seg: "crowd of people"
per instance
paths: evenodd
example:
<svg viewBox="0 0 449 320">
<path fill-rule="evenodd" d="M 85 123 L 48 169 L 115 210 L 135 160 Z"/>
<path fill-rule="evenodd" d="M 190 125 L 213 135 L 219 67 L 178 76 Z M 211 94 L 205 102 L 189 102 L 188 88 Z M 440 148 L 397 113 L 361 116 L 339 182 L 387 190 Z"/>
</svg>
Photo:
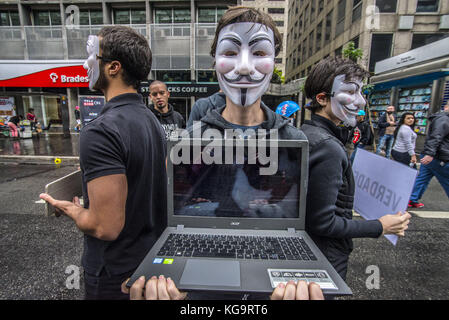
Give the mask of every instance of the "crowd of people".
<svg viewBox="0 0 449 320">
<path fill-rule="evenodd" d="M 167 177 L 165 166 L 167 153 L 166 140 L 176 130 L 185 126 L 185 122 L 169 103 L 169 93 L 164 82 L 154 81 L 150 86 L 151 109 L 147 108 L 137 90 L 140 81 L 146 80 L 150 70 L 152 57 L 147 39 L 130 28 L 122 26 L 108 26 L 88 39 L 87 51 L 89 56 L 85 64 L 91 89 L 102 91 L 107 102 L 99 116 L 83 128 L 80 135 L 80 165 L 83 176 L 83 207 L 76 197 L 73 202 L 56 200 L 47 194 L 41 194 L 41 198 L 72 219 L 85 236 L 83 260 L 86 299 L 185 299 L 187 295 L 178 290 L 173 280 L 162 276 L 149 279 L 139 278 L 128 291 L 125 284 L 167 225 Z M 251 130 L 264 129 L 277 129 L 282 140 L 309 140 L 309 173 L 306 212 L 306 231 L 342 278 L 346 279 L 349 258 L 353 247 L 352 238 L 376 238 L 388 234 L 404 236 L 411 218 L 408 212 L 392 212 L 377 220 L 352 220 L 355 185 L 351 165 L 346 148 L 348 133 L 340 124 L 357 128 L 354 142 L 361 150 L 373 143 L 374 135 L 362 112 L 366 104 L 362 93 L 363 81 L 370 74 L 353 61 L 337 57 L 328 57 L 317 64 L 308 76 L 304 90 L 310 102 L 311 119 L 298 129 L 285 118 L 274 112 L 260 100 L 268 88 L 276 55 L 282 50 L 282 38 L 270 16 L 253 8 L 233 7 L 225 12 L 218 24 L 211 50 L 221 90 L 213 96 L 197 100 L 187 122 L 187 129 L 199 125 L 202 131 L 215 129 L 221 132 L 227 129 Z M 428 136 L 436 135 L 436 139 L 428 138 L 422 163 L 415 201 L 419 199 L 433 174 L 447 186 L 449 167 L 448 139 L 449 117 L 438 114 L 432 122 Z M 398 123 L 391 106 L 384 118 L 378 152 L 384 145 L 398 161 L 417 163 L 414 149 L 413 117 L 405 114 Z M 276 286 L 270 299 L 324 299 L 319 285 L 303 282 Z"/>
</svg>

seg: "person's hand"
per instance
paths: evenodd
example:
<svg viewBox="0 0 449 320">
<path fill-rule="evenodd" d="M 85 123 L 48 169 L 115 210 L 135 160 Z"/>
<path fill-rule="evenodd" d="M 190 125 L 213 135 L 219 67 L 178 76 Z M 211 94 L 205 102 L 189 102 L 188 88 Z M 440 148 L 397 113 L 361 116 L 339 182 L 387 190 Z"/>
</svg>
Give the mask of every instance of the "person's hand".
<svg viewBox="0 0 449 320">
<path fill-rule="evenodd" d="M 69 201 L 57 200 L 45 193 L 41 193 L 39 197 L 43 200 L 47 202 L 55 208 L 55 214 L 58 218 L 61 214 L 70 215 L 69 213 L 73 212 L 74 210 L 83 209 L 81 205 L 78 197 L 74 197 L 72 202 Z"/>
<path fill-rule="evenodd" d="M 417 164 L 415 163 L 417 163 L 417 159 L 416 155 L 413 155 L 411 158 L 411 163 Z"/>
<path fill-rule="evenodd" d="M 298 281 L 297 285 L 294 281 L 290 281 L 286 284 L 280 283 L 275 289 L 272 294 L 270 298 L 272 300 L 325 300 L 321 289 L 319 285 L 313 282 L 309 284 L 305 281 Z"/>
<path fill-rule="evenodd" d="M 431 156 L 425 155 L 427 156 L 424 156 L 421 160 L 421 164 L 427 165 L 428 164 L 434 160 L 435 159 Z"/>
<path fill-rule="evenodd" d="M 122 292 L 126 294 L 130 293 L 130 300 L 183 300 L 187 297 L 187 293 L 179 291 L 171 278 L 165 278 L 162 274 L 158 279 L 155 275 L 151 278 L 145 283 L 145 277 L 141 276 L 138 280 L 136 280 L 129 290 L 126 285 L 129 279 L 122 283 Z"/>
<path fill-rule="evenodd" d="M 399 236 L 405 236 L 405 232 L 408 228 L 408 225 L 410 221 L 411 215 L 407 212 L 403 213 L 399 212 L 397 214 L 385 215 L 378 220 L 381 222 L 383 229 L 382 235 L 391 234 Z"/>
</svg>

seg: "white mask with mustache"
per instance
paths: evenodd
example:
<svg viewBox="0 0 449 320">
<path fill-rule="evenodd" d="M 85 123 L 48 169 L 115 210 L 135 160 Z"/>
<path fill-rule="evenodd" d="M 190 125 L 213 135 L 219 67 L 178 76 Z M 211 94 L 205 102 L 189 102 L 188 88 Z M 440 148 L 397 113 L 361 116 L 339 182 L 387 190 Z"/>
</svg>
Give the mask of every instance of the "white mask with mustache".
<svg viewBox="0 0 449 320">
<path fill-rule="evenodd" d="M 218 37 L 217 46 L 215 56 L 215 67 L 220 87 L 226 95 L 234 104 L 245 107 L 253 104 L 265 93 L 269 86 L 275 64 L 274 60 L 275 56 L 274 35 L 273 31 L 265 25 L 254 23 L 243 22 L 228 25 L 221 30 Z"/>
<path fill-rule="evenodd" d="M 100 50 L 99 42 L 99 38 L 94 35 L 89 35 L 87 42 L 87 47 L 88 59 L 84 63 L 83 67 L 88 71 L 89 86 L 90 90 L 94 90 L 93 88 L 99 77 L 100 73 L 100 69 L 98 60 L 97 55 L 99 56 L 99 48 Z"/>
<path fill-rule="evenodd" d="M 358 79 L 349 81 L 345 81 L 346 75 L 338 75 L 334 80 L 332 90 L 331 105 L 333 114 L 347 126 L 355 127 L 357 123 L 356 117 L 359 110 L 364 108 L 366 102 L 362 94 L 363 83 Z"/>
</svg>

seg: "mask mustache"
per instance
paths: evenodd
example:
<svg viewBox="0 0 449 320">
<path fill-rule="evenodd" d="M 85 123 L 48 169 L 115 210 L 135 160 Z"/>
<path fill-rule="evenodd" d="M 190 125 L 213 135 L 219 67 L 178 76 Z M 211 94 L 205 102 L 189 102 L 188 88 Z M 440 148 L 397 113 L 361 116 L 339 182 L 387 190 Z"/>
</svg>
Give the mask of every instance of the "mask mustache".
<svg viewBox="0 0 449 320">
<path fill-rule="evenodd" d="M 266 77 L 266 75 L 264 75 L 261 79 L 257 80 L 258 79 L 253 79 L 249 76 L 245 75 L 238 75 L 237 78 L 233 79 L 228 79 L 224 74 L 223 77 L 227 82 L 232 83 L 240 82 L 243 78 L 247 79 L 247 82 L 254 83 L 259 83 L 263 81 Z"/>
</svg>

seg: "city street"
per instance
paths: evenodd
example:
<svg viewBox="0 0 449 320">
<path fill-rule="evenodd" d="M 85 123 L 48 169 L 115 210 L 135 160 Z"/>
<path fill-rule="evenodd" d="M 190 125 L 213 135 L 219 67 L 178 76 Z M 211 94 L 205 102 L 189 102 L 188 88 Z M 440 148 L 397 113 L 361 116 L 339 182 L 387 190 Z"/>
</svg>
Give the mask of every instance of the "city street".
<svg viewBox="0 0 449 320">
<path fill-rule="evenodd" d="M 66 287 L 66 280 L 80 264 L 83 242 L 82 235 L 67 217 L 45 217 L 44 212 L 44 205 L 38 198 L 47 183 L 76 170 L 76 166 L 58 165 L 17 164 L 9 163 L 0 165 L 0 197 L 2 205 L 0 209 L 0 253 L 0 266 L 1 272 L 0 281 L 4 284 L 0 290 L 0 299 L 83 299 L 82 269 L 80 267 L 81 281 L 80 289 Z M 354 293 L 353 299 L 448 299 L 449 285 L 449 267 L 447 263 L 449 259 L 449 202 L 441 187 L 434 178 L 424 197 L 425 209 L 415 210 L 405 238 L 399 240 L 398 244 L 395 248 L 385 238 L 377 239 L 356 239 L 354 243 L 355 249 L 351 257 L 347 281 Z M 379 289 L 368 289 L 366 285 L 367 279 L 373 272 L 365 272 L 369 266 L 377 266 L 380 274 Z"/>
</svg>

